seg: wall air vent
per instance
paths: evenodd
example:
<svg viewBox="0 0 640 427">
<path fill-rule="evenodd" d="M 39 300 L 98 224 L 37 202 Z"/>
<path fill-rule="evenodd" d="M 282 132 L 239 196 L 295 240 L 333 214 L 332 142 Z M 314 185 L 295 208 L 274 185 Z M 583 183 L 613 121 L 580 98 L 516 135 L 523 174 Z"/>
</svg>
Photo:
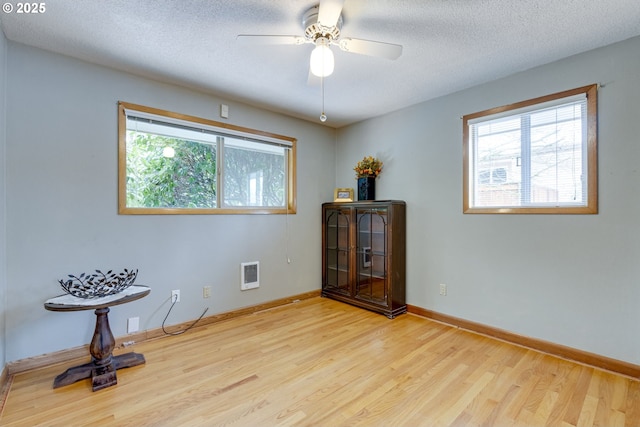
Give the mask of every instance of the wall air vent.
<svg viewBox="0 0 640 427">
<path fill-rule="evenodd" d="M 257 261 L 251 262 L 241 263 L 241 290 L 247 290 L 257 288 L 259 287 L 259 262 Z"/>
</svg>

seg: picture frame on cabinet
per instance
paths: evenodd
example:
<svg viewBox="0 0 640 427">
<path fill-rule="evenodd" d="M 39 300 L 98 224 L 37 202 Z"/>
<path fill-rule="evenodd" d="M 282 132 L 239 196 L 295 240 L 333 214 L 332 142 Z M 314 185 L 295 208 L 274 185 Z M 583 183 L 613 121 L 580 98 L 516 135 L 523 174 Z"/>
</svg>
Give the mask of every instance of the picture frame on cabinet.
<svg viewBox="0 0 640 427">
<path fill-rule="evenodd" d="M 334 193 L 334 202 L 352 202 L 354 199 L 354 190 L 351 188 L 335 188 Z"/>
</svg>

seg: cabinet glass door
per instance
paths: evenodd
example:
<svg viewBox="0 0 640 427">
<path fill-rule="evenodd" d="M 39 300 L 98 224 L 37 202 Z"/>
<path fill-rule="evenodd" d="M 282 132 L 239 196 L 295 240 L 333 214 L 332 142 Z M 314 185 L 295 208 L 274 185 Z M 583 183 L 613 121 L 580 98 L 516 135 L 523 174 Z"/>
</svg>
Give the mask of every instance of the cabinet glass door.
<svg viewBox="0 0 640 427">
<path fill-rule="evenodd" d="M 325 239 L 326 278 L 325 289 L 350 295 L 350 291 L 349 286 L 350 282 L 349 265 L 350 247 L 349 228 L 349 210 L 335 209 L 327 209 L 325 213 L 326 234 Z"/>
<path fill-rule="evenodd" d="M 375 209 L 356 209 L 356 216 L 357 225 L 356 234 L 356 277 L 355 296 L 360 299 L 375 303 L 379 305 L 387 305 L 386 283 L 387 277 L 387 235 L 388 213 L 387 208 L 379 208 Z"/>
</svg>

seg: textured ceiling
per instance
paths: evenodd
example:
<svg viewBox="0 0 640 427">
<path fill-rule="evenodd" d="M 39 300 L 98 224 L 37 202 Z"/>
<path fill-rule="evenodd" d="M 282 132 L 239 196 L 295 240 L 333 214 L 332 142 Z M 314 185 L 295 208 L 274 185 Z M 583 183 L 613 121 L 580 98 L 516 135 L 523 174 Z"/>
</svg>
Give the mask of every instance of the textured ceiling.
<svg viewBox="0 0 640 427">
<path fill-rule="evenodd" d="M 325 108 L 328 126 L 339 127 L 395 110 L 565 57 L 640 35 L 640 4 L 634 0 L 344 0 L 342 36 L 400 44 L 404 47 L 402 56 L 394 61 L 344 52 L 335 48 L 335 72 L 325 80 Z M 308 61 L 313 45 L 246 46 L 235 41 L 238 34 L 303 35 L 302 16 L 318 0 L 81 0 L 46 0 L 46 13 L 35 15 L 2 12 L 0 18 L 5 35 L 10 40 L 160 80 L 175 83 L 319 123 L 322 104 L 320 85 L 308 84 Z"/>
</svg>

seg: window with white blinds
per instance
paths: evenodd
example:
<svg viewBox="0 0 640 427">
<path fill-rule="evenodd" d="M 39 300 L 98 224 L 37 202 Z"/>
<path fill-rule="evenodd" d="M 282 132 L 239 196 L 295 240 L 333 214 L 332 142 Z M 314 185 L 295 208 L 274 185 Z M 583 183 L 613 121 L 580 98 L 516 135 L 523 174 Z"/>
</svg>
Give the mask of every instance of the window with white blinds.
<svg viewBox="0 0 640 427">
<path fill-rule="evenodd" d="M 463 212 L 468 213 L 597 213 L 597 100 L 597 85 L 584 87 L 470 115 L 463 116 L 464 136 L 464 153 Z"/>
</svg>

